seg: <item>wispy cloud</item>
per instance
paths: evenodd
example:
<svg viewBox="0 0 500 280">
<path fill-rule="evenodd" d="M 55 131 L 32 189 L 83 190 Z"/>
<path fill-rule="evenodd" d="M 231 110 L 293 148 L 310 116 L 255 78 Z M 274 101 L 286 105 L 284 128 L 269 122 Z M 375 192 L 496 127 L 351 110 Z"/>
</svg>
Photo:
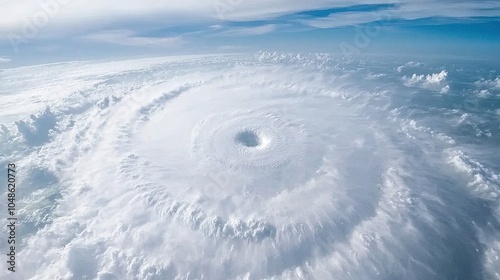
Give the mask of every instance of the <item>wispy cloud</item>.
<svg viewBox="0 0 500 280">
<path fill-rule="evenodd" d="M 0 63 L 6 63 L 11 62 L 11 59 L 7 58 L 4 58 L 0 57 Z"/>
<path fill-rule="evenodd" d="M 180 45 L 184 42 L 181 36 L 169 37 L 154 37 L 136 36 L 133 32 L 125 30 L 115 30 L 113 31 L 105 31 L 80 37 L 82 39 L 102 42 L 121 45 L 132 46 L 152 46 L 175 47 Z"/>
<path fill-rule="evenodd" d="M 342 13 L 331 15 L 327 17 L 321 18 L 315 18 L 307 20 L 301 20 L 300 22 L 307 25 L 318 28 L 332 28 L 346 26 L 363 24 L 364 23 L 372 22 L 384 19 L 389 19 L 393 17 L 394 10 L 384 10 L 386 11 L 362 12 L 352 12 Z"/>
<path fill-rule="evenodd" d="M 310 25 L 320 27 L 349 25 L 374 20 L 369 16 L 376 10 L 380 11 L 391 10 L 401 19 L 411 19 L 435 17 L 461 18 L 478 17 L 498 17 L 500 13 L 500 2 L 484 0 L 473 1 L 431 0 L 424 1 L 402 0 L 363 0 L 347 1 L 313 0 L 308 1 L 296 0 L 281 0 L 271 1 L 257 0 L 253 1 L 243 0 L 193 0 L 175 1 L 159 0 L 146 3 L 130 0 L 87 1 L 79 0 L 51 0 L 47 1 L 29 0 L 4 2 L 0 11 L 0 34 L 11 32 L 21 33 L 26 26 L 31 25 L 41 29 L 40 22 L 47 18 L 52 22 L 77 22 L 81 27 L 98 25 L 100 23 L 115 23 L 139 18 L 156 20 L 160 22 L 168 22 L 172 24 L 188 24 L 195 19 L 209 24 L 216 24 L 222 20 L 231 21 L 248 21 L 266 19 L 275 19 L 281 16 L 298 14 L 308 11 L 320 11 L 319 17 L 317 13 L 302 14 Z M 220 18 L 220 12 L 218 8 L 221 1 L 225 4 L 224 17 Z M 334 9 L 331 14 L 321 15 L 321 11 L 327 11 Z M 352 7 L 368 7 L 362 9 Z"/>
<path fill-rule="evenodd" d="M 300 33 L 305 30 L 318 29 L 331 29 L 389 20 L 396 21 L 398 26 L 412 25 L 425 23 L 487 21 L 500 22 L 500 1 L 486 0 L 469 1 L 461 0 L 424 0 L 420 1 L 408 0 L 356 0 L 352 1 L 340 0 L 278 0 L 274 1 L 256 0 L 191 0 L 175 1 L 159 0 L 146 3 L 130 0 L 87 1 L 79 0 L 35 0 L 3 1 L 0 11 L 0 50 L 18 52 L 31 49 L 25 45 L 69 45 L 75 42 L 74 38 L 94 41 L 96 49 L 101 44 L 111 44 L 129 46 L 157 46 L 176 47 L 188 40 L 194 46 L 204 46 L 209 47 L 220 44 L 241 44 L 230 39 L 238 40 L 245 36 L 254 36 L 289 31 Z M 223 36 L 228 42 L 205 42 L 206 37 Z M 355 52 L 359 50 L 359 45 L 354 47 Z"/>
<path fill-rule="evenodd" d="M 277 27 L 277 25 L 273 24 L 268 24 L 259 26 L 251 27 L 243 27 L 233 28 L 220 32 L 219 32 L 214 35 L 229 36 L 242 36 L 261 35 L 266 34 L 275 31 Z"/>
<path fill-rule="evenodd" d="M 244 46 L 236 45 L 223 45 L 225 46 L 220 46 L 218 49 L 222 51 L 236 51 L 243 50 L 248 47 Z"/>
<path fill-rule="evenodd" d="M 363 24 L 381 20 L 410 20 L 436 18 L 461 19 L 467 19 L 479 17 L 498 17 L 500 14 L 500 2 L 484 1 L 467 2 L 460 1 L 452 3 L 448 1 L 426 1 L 425 5 L 421 2 L 402 1 L 396 5 L 387 5 L 382 8 L 378 5 L 366 5 L 365 9 L 358 9 L 354 11 L 347 6 L 345 11 L 340 10 L 329 13 L 325 16 L 311 16 L 298 20 L 303 24 L 318 28 L 332 28 L 346 26 Z M 373 9 L 369 8 L 373 6 Z"/>
</svg>

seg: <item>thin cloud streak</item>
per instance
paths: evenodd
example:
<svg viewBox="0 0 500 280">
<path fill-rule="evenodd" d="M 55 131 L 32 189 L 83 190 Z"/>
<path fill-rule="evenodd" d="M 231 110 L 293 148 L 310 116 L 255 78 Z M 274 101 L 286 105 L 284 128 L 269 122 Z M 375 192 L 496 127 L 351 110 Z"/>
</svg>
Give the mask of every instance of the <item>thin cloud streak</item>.
<svg viewBox="0 0 500 280">
<path fill-rule="evenodd" d="M 116 44 L 130 46 L 154 46 L 175 47 L 181 45 L 183 41 L 182 37 L 178 36 L 174 37 L 150 37 L 136 36 L 133 32 L 129 31 L 121 30 L 116 31 L 109 31 L 87 35 L 80 37 L 81 39 L 94 41 L 98 41 L 106 43 Z"/>
<path fill-rule="evenodd" d="M 145 3 L 131 0 L 111 0 L 104 2 L 76 0 L 49 0 L 41 2 L 34 0 L 23 0 L 4 3 L 0 13 L 0 35 L 15 32 L 19 33 L 28 26 L 48 18 L 48 22 L 65 22 L 69 24 L 77 21 L 82 28 L 112 22 L 118 23 L 137 18 L 154 18 L 158 23 L 163 22 L 168 18 L 168 24 L 173 25 L 191 24 L 193 18 L 210 25 L 222 21 L 247 21 L 276 18 L 285 15 L 293 15 L 300 12 L 333 8 L 346 8 L 361 5 L 368 5 L 395 4 L 394 14 L 401 19 L 413 19 L 435 17 L 462 18 L 475 17 L 500 17 L 500 1 L 475 1 L 471 2 L 461 1 L 411 1 L 407 0 L 391 1 L 351 1 L 313 0 L 305 2 L 297 0 L 259 1 L 188 0 L 175 2 L 162 0 Z M 304 22 L 312 26 L 326 27 L 328 21 L 332 21 L 331 27 L 353 24 L 362 23 L 361 18 L 369 14 L 362 11 L 348 14 L 334 13 L 325 18 L 312 17 Z M 220 10 L 220 1 L 225 4 L 223 11 Z M 373 20 L 368 16 L 367 21 Z"/>
<path fill-rule="evenodd" d="M 258 35 L 262 35 L 273 32 L 277 29 L 277 25 L 273 24 L 267 24 L 269 25 L 265 25 L 254 27 L 233 28 L 217 33 L 213 34 L 215 35 L 220 36 L 247 36 Z"/>
</svg>

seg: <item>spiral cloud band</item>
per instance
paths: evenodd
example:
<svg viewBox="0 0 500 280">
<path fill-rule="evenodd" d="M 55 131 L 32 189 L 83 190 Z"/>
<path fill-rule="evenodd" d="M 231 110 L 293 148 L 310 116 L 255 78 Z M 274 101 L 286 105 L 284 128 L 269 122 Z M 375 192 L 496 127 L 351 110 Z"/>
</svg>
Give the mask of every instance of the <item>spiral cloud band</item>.
<svg viewBox="0 0 500 280">
<path fill-rule="evenodd" d="M 75 62 L 8 69 L 0 73 L 5 82 L 0 88 L 3 101 L 0 118 L 1 162 L 18 161 L 22 174 L 23 232 L 18 278 L 23 279 L 184 279 L 495 279 L 499 277 L 500 227 L 498 158 L 484 153 L 485 149 L 498 152 L 500 110 L 483 106 L 484 97 L 473 95 L 488 86 L 490 103 L 499 104 L 500 90 L 483 81 L 497 77 L 479 76 L 493 71 L 463 73 L 463 68 L 447 61 L 418 63 L 380 58 L 348 60 L 323 54 L 281 54 L 261 53 L 254 55 L 228 55 L 173 57 L 100 63 Z M 431 77 L 435 73 L 444 73 L 432 88 L 408 81 L 409 77 Z M 469 88 L 458 89 L 453 78 L 470 77 Z M 48 79 L 64 72 L 66 77 L 55 81 Z M 428 107 L 429 100 L 438 101 L 439 107 Z"/>
</svg>

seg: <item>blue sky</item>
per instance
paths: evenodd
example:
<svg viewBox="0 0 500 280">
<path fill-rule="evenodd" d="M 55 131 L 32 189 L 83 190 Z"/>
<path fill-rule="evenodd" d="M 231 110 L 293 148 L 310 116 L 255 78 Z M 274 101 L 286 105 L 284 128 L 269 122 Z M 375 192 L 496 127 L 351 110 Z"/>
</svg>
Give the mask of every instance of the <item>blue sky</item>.
<svg viewBox="0 0 500 280">
<path fill-rule="evenodd" d="M 496 56 L 500 47 L 500 1 L 432 1 L 428 0 L 368 1 L 338 1 L 316 0 L 309 1 L 285 0 L 268 1 L 258 0 L 213 0 L 157 1 L 145 2 L 126 0 L 91 1 L 73 0 L 0 0 L 1 9 L 0 14 L 0 66 L 81 59 L 100 59 L 178 54 L 269 51 L 314 52 L 339 53 L 343 55 L 353 55 L 379 53 L 409 55 L 413 54 L 456 55 L 491 58 Z"/>
</svg>

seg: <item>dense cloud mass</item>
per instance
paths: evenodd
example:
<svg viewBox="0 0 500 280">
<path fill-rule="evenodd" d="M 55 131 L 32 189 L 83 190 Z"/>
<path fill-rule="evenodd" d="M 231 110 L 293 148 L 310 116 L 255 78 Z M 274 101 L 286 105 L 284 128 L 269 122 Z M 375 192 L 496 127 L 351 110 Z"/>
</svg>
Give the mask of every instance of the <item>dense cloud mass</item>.
<svg viewBox="0 0 500 280">
<path fill-rule="evenodd" d="M 17 278 L 22 279 L 437 279 L 500 279 L 500 217 L 500 96 L 498 66 L 446 60 L 420 61 L 379 57 L 345 59 L 323 54 L 282 54 L 261 52 L 256 55 L 226 55 L 171 57 L 96 63 L 75 62 L 7 69 L 0 72 L 0 163 L 15 162 L 19 165 L 20 228 Z M 7 277 L 6 263 L 1 261 L 0 278 Z"/>
</svg>

